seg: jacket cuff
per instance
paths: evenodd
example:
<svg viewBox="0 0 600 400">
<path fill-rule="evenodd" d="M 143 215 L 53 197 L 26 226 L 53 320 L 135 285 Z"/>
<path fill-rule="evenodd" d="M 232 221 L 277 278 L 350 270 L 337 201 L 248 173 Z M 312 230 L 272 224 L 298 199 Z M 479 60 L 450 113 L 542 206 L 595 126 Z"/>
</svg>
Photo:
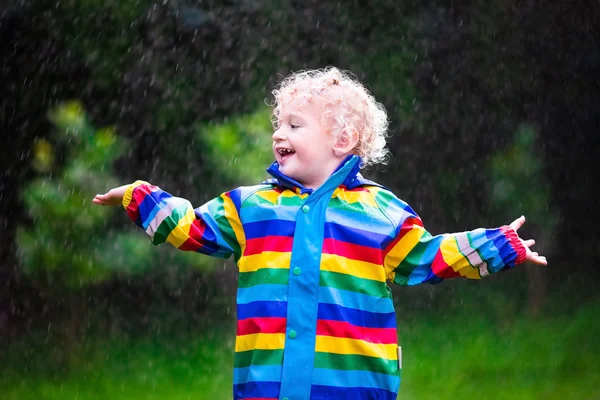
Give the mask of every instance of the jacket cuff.
<svg viewBox="0 0 600 400">
<path fill-rule="evenodd" d="M 513 228 L 507 225 L 502 227 L 502 231 L 512 247 L 516 254 L 516 258 L 514 262 L 515 265 L 522 263 L 526 260 L 526 256 L 527 252 L 525 247 L 517 233 Z"/>
<path fill-rule="evenodd" d="M 132 200 L 132 194 L 134 189 L 139 186 L 143 184 L 148 184 L 148 182 L 137 180 L 137 181 L 129 185 L 126 189 L 125 193 L 123 197 L 122 204 L 125 209 L 128 207 Z"/>
</svg>

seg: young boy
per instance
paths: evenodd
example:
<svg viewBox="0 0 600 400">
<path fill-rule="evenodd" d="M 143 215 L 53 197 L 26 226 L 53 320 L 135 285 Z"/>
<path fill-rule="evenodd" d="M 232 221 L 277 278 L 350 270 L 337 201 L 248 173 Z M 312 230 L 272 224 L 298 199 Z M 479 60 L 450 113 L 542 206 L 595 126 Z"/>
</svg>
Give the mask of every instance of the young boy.
<svg viewBox="0 0 600 400">
<path fill-rule="evenodd" d="M 360 83 L 336 68 L 292 73 L 275 91 L 273 150 L 276 161 L 267 170 L 273 178 L 263 184 L 234 189 L 196 209 L 185 199 L 175 197 L 141 180 L 95 197 L 94 204 L 123 205 L 132 220 L 146 231 L 154 244 L 169 242 L 177 248 L 225 258 L 233 254 L 239 270 L 233 395 L 235 399 L 396 399 L 400 381 L 395 312 L 387 280 L 403 285 L 438 282 L 451 277 L 480 278 L 528 260 L 545 266 L 546 259 L 529 249 L 535 241 L 521 239 L 516 232 L 526 219 L 521 217 L 508 226 L 435 236 L 430 235 L 413 209 L 385 188 L 360 176 L 360 168 L 383 161 L 386 155 L 385 142 L 387 116 L 384 109 Z"/>
</svg>

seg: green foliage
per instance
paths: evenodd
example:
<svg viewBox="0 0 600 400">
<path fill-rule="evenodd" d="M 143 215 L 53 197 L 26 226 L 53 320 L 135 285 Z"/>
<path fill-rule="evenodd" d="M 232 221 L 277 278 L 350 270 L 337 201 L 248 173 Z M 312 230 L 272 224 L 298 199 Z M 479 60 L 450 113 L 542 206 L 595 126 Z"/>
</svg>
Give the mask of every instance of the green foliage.
<svg viewBox="0 0 600 400">
<path fill-rule="evenodd" d="M 38 142 L 34 147 L 34 165 L 42 175 L 24 186 L 22 197 L 32 221 L 31 225 L 19 227 L 17 238 L 22 268 L 25 272 L 58 285 L 79 286 L 105 279 L 114 274 L 135 274 L 145 272 L 155 267 L 169 266 L 171 270 L 193 266 L 209 267 L 211 263 L 197 254 L 184 254 L 168 249 L 158 251 L 141 232 L 131 230 L 124 232 L 111 228 L 110 223 L 115 212 L 120 212 L 125 219 L 124 210 L 93 205 L 90 201 L 96 193 L 103 193 L 111 187 L 120 186 L 113 175 L 111 164 L 128 149 L 125 141 L 110 128 L 96 129 L 90 124 L 80 104 L 75 101 L 58 106 L 50 112 L 50 118 L 56 127 L 53 138 L 54 145 L 49 141 Z M 65 160 L 62 165 L 55 164 L 55 148 L 66 148 Z"/>
<path fill-rule="evenodd" d="M 201 147 L 200 151 L 204 154 L 210 166 L 208 168 L 214 170 L 216 174 L 222 177 L 233 184 L 246 184 L 258 182 L 265 177 L 265 170 L 273 159 L 271 144 L 272 129 L 270 115 L 270 109 L 266 107 L 261 107 L 252 114 L 237 116 L 222 123 L 208 123 L 198 128 L 198 136 Z"/>
<path fill-rule="evenodd" d="M 89 123 L 79 102 L 71 102 L 59 106 L 52 110 L 49 117 L 56 127 L 53 138 L 56 146 L 47 141 L 34 146 L 34 165 L 43 175 L 27 184 L 21 194 L 33 224 L 19 227 L 17 239 L 23 270 L 29 273 L 45 273 L 50 280 L 57 280 L 73 285 L 105 277 L 111 271 L 96 264 L 96 255 L 106 244 L 107 239 L 101 234 L 111 214 L 111 209 L 91 205 L 93 195 L 117 184 L 108 167 L 125 150 L 125 144 L 111 128 L 96 130 Z M 54 164 L 54 147 L 67 147 L 64 166 Z"/>
</svg>

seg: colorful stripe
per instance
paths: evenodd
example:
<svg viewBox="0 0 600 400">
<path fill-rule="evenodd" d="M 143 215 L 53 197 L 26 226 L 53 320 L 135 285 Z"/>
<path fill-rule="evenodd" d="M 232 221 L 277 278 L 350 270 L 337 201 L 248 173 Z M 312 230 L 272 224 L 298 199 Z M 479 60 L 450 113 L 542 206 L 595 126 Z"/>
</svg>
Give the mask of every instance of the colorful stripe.
<svg viewBox="0 0 600 400">
<path fill-rule="evenodd" d="M 366 183 L 350 185 L 355 181 L 348 175 L 337 188 L 331 182 L 315 191 L 303 188 L 288 189 L 270 184 L 235 189 L 194 210 L 187 200 L 174 197 L 147 182 L 139 181 L 127 188 L 122 204 L 132 220 L 143 229 L 156 245 L 167 241 L 177 248 L 222 257 L 234 256 L 239 267 L 233 395 L 235 399 L 256 400 L 277 399 L 303 393 L 300 398 L 322 399 L 339 398 L 366 399 L 395 399 L 400 383 L 397 347 L 396 317 L 387 280 L 403 285 L 440 282 L 445 279 L 459 277 L 478 279 L 516 265 L 525 259 L 525 249 L 515 231 L 508 227 L 434 236 L 425 230 L 422 222 L 413 209 L 384 188 Z M 362 177 L 355 175 L 359 182 L 366 182 Z M 318 211 L 323 213 L 318 217 L 312 215 Z"/>
</svg>

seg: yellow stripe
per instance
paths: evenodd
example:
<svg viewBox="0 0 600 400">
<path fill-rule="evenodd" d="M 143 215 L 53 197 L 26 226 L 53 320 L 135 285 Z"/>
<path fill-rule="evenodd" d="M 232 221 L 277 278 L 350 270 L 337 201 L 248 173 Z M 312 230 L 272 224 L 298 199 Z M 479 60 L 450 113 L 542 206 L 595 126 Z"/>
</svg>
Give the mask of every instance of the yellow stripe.
<svg viewBox="0 0 600 400">
<path fill-rule="evenodd" d="M 448 236 L 441 242 L 440 248 L 444 261 L 456 272 L 458 272 L 461 276 L 473 279 L 479 279 L 481 278 L 478 270 L 471 265 L 468 260 L 459 250 L 457 242 L 453 236 Z"/>
<path fill-rule="evenodd" d="M 276 204 L 277 200 L 280 195 L 280 194 L 275 191 L 271 190 L 267 190 L 269 191 L 260 191 L 256 193 L 257 196 L 266 200 L 273 204 Z"/>
<path fill-rule="evenodd" d="M 281 193 L 279 193 L 273 190 L 266 191 L 260 191 L 255 194 L 275 205 L 280 197 L 285 197 L 289 198 L 298 197 L 301 199 L 307 198 L 308 194 L 298 194 L 290 190 L 286 190 Z"/>
<path fill-rule="evenodd" d="M 176 227 L 171 231 L 166 240 L 168 242 L 172 244 L 175 248 L 179 248 L 189 237 L 189 233 L 192 223 L 195 219 L 195 215 L 194 211 L 191 206 L 186 209 L 185 215 L 180 218 Z"/>
<path fill-rule="evenodd" d="M 251 272 L 265 268 L 269 268 L 290 269 L 291 252 L 262 252 L 264 253 L 242 257 L 238 262 L 239 272 Z"/>
<path fill-rule="evenodd" d="M 127 187 L 122 200 L 122 204 L 125 209 L 126 209 L 131 202 L 132 200 L 132 193 L 134 189 L 138 186 L 142 184 L 149 184 L 148 182 L 137 180 L 137 181 L 131 184 Z"/>
<path fill-rule="evenodd" d="M 285 342 L 285 333 L 270 334 L 260 333 L 258 334 L 254 334 L 239 336 L 236 337 L 235 352 L 240 352 L 258 349 L 267 350 L 283 349 Z"/>
<path fill-rule="evenodd" d="M 384 282 L 386 281 L 386 276 L 384 268 L 380 265 L 370 263 L 346 258 L 338 255 L 327 254 L 323 254 L 321 258 L 321 270 L 335 272 L 357 277 Z"/>
<path fill-rule="evenodd" d="M 223 195 L 221 196 L 224 201 L 224 207 L 225 215 L 227 219 L 235 234 L 237 243 L 240 245 L 241 250 L 241 254 L 243 254 L 245 249 L 246 243 L 245 235 L 243 229 L 239 216 L 232 199 L 229 196 Z"/>
<path fill-rule="evenodd" d="M 320 352 L 326 352 L 340 354 L 355 354 L 392 360 L 397 360 L 397 348 L 396 344 L 386 344 L 370 343 L 362 340 L 316 335 L 316 342 L 315 351 Z"/>
<path fill-rule="evenodd" d="M 360 191 L 347 191 L 337 187 L 332 196 L 334 198 L 338 198 L 342 201 L 349 203 L 359 203 L 373 207 L 377 207 L 377 205 L 372 194 L 370 192 Z"/>
<path fill-rule="evenodd" d="M 393 280 L 393 270 L 401 264 L 401 263 L 417 244 L 426 231 L 422 227 L 415 225 L 408 233 L 404 235 L 400 241 L 389 251 L 385 258 L 384 264 L 388 277 Z"/>
</svg>

